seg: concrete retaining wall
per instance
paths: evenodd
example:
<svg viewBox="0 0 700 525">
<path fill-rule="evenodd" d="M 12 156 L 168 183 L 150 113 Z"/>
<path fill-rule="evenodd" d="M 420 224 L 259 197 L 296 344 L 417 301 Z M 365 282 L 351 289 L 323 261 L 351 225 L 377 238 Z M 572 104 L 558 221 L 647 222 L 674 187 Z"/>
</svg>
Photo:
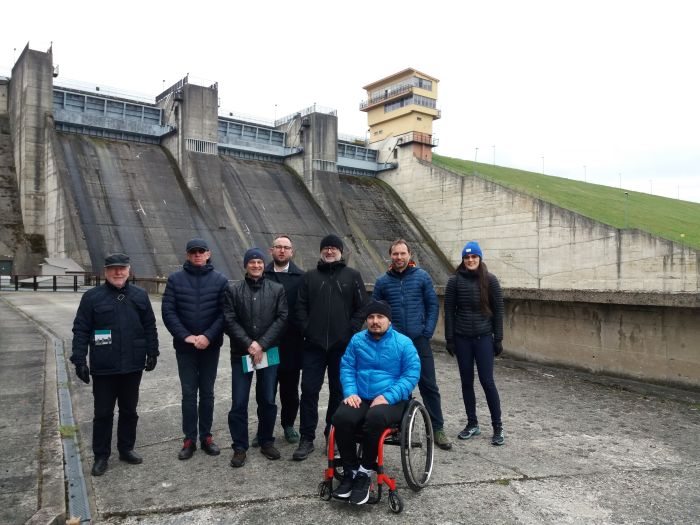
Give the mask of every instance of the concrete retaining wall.
<svg viewBox="0 0 700 525">
<path fill-rule="evenodd" d="M 484 260 L 505 287 L 548 289 L 609 290 L 667 292 L 700 292 L 700 256 L 697 251 L 638 230 L 620 230 L 476 176 L 459 175 L 415 159 L 408 148 L 399 148 L 399 169 L 383 173 L 380 177 L 391 185 L 444 252 L 455 265 L 459 263 L 461 250 L 466 240 L 478 240 L 484 251 Z"/>
</svg>

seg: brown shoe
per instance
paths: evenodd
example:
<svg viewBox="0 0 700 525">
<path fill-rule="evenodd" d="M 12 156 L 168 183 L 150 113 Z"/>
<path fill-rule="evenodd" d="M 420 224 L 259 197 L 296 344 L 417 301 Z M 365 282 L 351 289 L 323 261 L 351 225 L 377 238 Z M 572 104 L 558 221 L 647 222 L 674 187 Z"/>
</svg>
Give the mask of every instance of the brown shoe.
<svg viewBox="0 0 700 525">
<path fill-rule="evenodd" d="M 267 458 L 271 460 L 275 460 L 280 459 L 281 455 L 279 451 L 274 446 L 271 442 L 262 446 L 260 450 L 263 455 Z"/>
<path fill-rule="evenodd" d="M 230 465 L 235 468 L 239 468 L 245 465 L 246 457 L 246 450 L 234 450 L 233 456 L 230 462 Z"/>
</svg>

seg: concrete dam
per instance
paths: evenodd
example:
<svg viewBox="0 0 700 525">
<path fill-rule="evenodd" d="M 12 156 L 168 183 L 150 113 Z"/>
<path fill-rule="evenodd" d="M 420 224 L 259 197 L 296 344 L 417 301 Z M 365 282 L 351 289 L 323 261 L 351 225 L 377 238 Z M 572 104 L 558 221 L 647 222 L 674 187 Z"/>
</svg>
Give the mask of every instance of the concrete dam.
<svg viewBox="0 0 700 525">
<path fill-rule="evenodd" d="M 182 264 L 185 242 L 196 235 L 211 240 L 215 265 L 233 280 L 242 278 L 242 255 L 250 246 L 268 247 L 275 233 L 287 233 L 293 238 L 297 251 L 297 263 L 302 267 L 311 268 L 317 260 L 320 239 L 329 232 L 337 232 L 346 238 L 348 263 L 359 269 L 369 283 L 386 268 L 388 242 L 403 235 L 415 244 L 417 260 L 443 283 L 448 273 L 447 262 L 432 246 L 412 216 L 401 207 L 388 185 L 376 179 L 335 175 L 335 208 L 330 216 L 326 215 L 296 174 L 284 165 L 219 156 L 193 154 L 190 179 L 187 183 L 168 152 L 156 145 L 111 141 L 82 135 L 56 133 L 60 196 L 64 203 L 64 215 L 58 211 L 54 221 L 61 224 L 65 253 L 84 267 L 99 272 L 104 254 L 114 250 L 122 250 L 131 255 L 135 275 L 146 277 L 167 276 Z"/>
<path fill-rule="evenodd" d="M 164 278 L 182 264 L 186 240 L 201 235 L 213 244 L 214 264 L 232 279 L 242 278 L 242 253 L 251 246 L 268 247 L 275 233 L 287 233 L 294 239 L 297 263 L 305 269 L 316 265 L 320 238 L 332 231 L 343 237 L 349 264 L 360 270 L 368 285 L 387 269 L 390 241 L 402 236 L 412 244 L 415 261 L 432 275 L 439 292 L 458 261 L 465 240 L 480 240 L 489 269 L 499 277 L 506 296 L 505 348 L 509 356 L 645 380 L 700 387 L 700 298 L 700 255 L 696 250 L 635 229 L 618 229 L 500 185 L 481 176 L 456 174 L 431 164 L 422 153 L 434 145 L 430 136 L 411 132 L 370 143 L 341 137 L 335 111 L 313 105 L 274 122 L 262 123 L 219 112 L 218 85 L 198 86 L 185 77 L 149 102 L 63 84 L 54 75 L 52 53 L 24 49 L 8 78 L 0 78 L 0 262 L 15 274 L 35 273 L 44 257 L 70 257 L 88 271 L 100 272 L 105 253 L 123 250 L 131 255 L 137 278 Z"/>
</svg>

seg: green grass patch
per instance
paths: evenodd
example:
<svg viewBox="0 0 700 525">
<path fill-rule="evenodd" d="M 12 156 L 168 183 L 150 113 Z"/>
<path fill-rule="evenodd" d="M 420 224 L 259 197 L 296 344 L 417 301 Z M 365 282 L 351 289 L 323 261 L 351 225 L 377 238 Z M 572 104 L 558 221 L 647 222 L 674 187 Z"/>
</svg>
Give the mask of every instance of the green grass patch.
<svg viewBox="0 0 700 525">
<path fill-rule="evenodd" d="M 674 241 L 696 249 L 700 249 L 700 204 L 637 192 L 621 190 L 616 188 L 515 169 L 437 155 L 433 154 L 433 164 L 460 174 L 471 175 L 475 173 L 479 176 L 507 187 L 530 195 L 616 228 L 625 229 L 631 228 L 645 231 L 666 239 Z"/>
<path fill-rule="evenodd" d="M 62 438 L 71 438 L 75 436 L 77 432 L 77 427 L 73 425 L 60 425 L 59 428 L 59 432 Z"/>
<path fill-rule="evenodd" d="M 510 480 L 508 479 L 499 479 L 494 482 L 497 484 L 507 486 L 510 484 Z"/>
</svg>

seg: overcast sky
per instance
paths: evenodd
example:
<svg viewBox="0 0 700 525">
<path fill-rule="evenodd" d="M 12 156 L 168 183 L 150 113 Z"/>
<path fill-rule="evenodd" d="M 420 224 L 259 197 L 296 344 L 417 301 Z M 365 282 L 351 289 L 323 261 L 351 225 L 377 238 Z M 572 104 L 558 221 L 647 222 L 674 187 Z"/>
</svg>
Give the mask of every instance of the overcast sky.
<svg viewBox="0 0 700 525">
<path fill-rule="evenodd" d="M 696 1 L 534 0 L 355 2 L 318 1 L 212 2 L 162 2 L 28 1 L 3 4 L 0 38 L 0 74 L 6 74 L 25 45 L 44 51 L 53 41 L 54 63 L 60 66 L 59 80 L 74 80 L 152 97 L 187 74 L 203 82 L 219 82 L 220 108 L 271 120 L 314 104 L 338 109 L 339 132 L 363 137 L 367 128 L 366 114 L 358 110 L 366 95 L 361 86 L 411 66 L 440 80 L 438 105 L 443 117 L 434 123 L 438 154 L 475 160 L 524 169 L 591 182 L 700 202 L 700 34 Z"/>
</svg>

